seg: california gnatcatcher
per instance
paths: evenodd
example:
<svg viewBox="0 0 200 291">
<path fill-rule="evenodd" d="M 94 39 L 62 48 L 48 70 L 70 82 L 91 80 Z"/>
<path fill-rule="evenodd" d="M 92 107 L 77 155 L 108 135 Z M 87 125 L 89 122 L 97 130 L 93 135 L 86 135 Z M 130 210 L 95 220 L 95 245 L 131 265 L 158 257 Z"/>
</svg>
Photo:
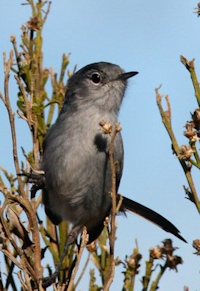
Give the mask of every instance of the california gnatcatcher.
<svg viewBox="0 0 200 291">
<path fill-rule="evenodd" d="M 45 173 L 45 183 L 44 202 L 46 214 L 54 224 L 58 224 L 63 220 L 70 222 L 73 226 L 69 239 L 69 243 L 73 243 L 85 225 L 89 236 L 89 242 L 91 242 L 99 236 L 103 228 L 105 218 L 110 215 L 112 204 L 111 193 L 112 183 L 109 156 L 110 135 L 104 133 L 100 124 L 103 121 L 115 124 L 118 122 L 118 115 L 124 96 L 127 84 L 127 80 L 131 77 L 135 76 L 138 72 L 130 72 L 126 73 L 117 65 L 105 62 L 100 62 L 88 65 L 78 71 L 69 79 L 63 107 L 54 125 L 50 128 L 45 141 L 42 167 Z M 186 240 L 179 234 L 179 230 L 170 222 L 162 216 L 150 209 L 123 196 L 120 210 L 123 211 L 127 209 L 155 223 L 166 231 L 172 233 L 180 239 L 184 241 Z M 114 144 L 114 157 L 117 162 L 118 166 L 116 181 L 118 189 L 122 174 L 124 155 L 122 138 L 120 132 L 116 136 Z"/>
</svg>

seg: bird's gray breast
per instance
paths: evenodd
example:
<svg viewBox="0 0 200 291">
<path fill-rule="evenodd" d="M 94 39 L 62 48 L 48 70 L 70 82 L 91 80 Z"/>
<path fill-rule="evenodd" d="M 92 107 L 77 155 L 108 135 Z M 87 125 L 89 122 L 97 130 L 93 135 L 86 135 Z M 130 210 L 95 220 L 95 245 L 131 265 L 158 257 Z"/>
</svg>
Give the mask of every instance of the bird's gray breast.
<svg viewBox="0 0 200 291">
<path fill-rule="evenodd" d="M 51 211 L 76 225 L 84 224 L 89 228 L 105 217 L 111 206 L 111 199 L 110 195 L 112 183 L 111 182 L 111 174 L 109 156 L 108 152 L 110 143 L 110 136 L 103 133 L 101 126 L 99 124 L 102 120 L 114 123 L 117 121 L 115 116 L 100 113 L 90 114 L 90 111 L 79 112 L 78 116 L 74 114 L 70 116 L 61 116 L 50 130 L 47 136 L 44 154 L 43 167 L 45 173 L 47 193 L 46 206 Z M 115 141 L 115 158 L 119 164 L 118 180 L 120 181 L 123 164 L 123 148 L 121 136 L 122 135 L 118 134 Z"/>
</svg>

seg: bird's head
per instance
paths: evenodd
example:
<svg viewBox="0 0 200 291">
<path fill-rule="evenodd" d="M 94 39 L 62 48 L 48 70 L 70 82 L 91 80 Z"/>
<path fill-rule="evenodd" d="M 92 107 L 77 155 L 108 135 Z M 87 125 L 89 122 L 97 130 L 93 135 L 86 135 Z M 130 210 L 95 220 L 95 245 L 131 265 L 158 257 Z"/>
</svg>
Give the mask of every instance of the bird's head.
<svg viewBox="0 0 200 291">
<path fill-rule="evenodd" d="M 78 71 L 69 79 L 67 89 L 66 97 L 66 101 L 77 106 L 90 106 L 92 105 L 97 106 L 101 109 L 111 111 L 118 112 L 124 95 L 127 84 L 127 80 L 131 77 L 135 76 L 139 72 L 129 72 L 125 73 L 119 66 L 111 63 L 103 62 L 89 64 Z"/>
</svg>

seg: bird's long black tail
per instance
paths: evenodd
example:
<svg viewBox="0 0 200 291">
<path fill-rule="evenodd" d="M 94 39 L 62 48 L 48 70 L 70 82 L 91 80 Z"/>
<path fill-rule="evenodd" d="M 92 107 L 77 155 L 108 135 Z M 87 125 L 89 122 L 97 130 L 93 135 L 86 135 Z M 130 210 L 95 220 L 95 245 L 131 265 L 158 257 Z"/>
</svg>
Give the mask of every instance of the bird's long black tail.
<svg viewBox="0 0 200 291">
<path fill-rule="evenodd" d="M 130 199 L 126 197 L 122 196 L 123 200 L 122 201 L 122 209 L 124 210 L 128 210 L 134 213 L 139 215 L 144 218 L 155 224 L 167 232 L 169 232 L 171 233 L 180 239 L 185 242 L 188 242 L 180 235 L 180 231 L 177 228 L 177 227 L 164 217 L 156 212 L 145 206 Z M 118 198 L 120 198 L 120 195 L 118 195 Z"/>
</svg>

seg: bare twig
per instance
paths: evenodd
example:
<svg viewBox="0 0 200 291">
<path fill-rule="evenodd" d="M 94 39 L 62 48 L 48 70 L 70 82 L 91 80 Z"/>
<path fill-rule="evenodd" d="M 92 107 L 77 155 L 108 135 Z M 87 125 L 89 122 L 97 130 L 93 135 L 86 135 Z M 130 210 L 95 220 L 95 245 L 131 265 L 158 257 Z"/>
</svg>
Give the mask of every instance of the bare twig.
<svg viewBox="0 0 200 291">
<path fill-rule="evenodd" d="M 90 253 L 88 253 L 88 256 L 86 261 L 79 276 L 79 277 L 76 282 L 74 287 L 75 289 L 75 291 L 82 278 L 86 270 L 90 260 Z"/>
<path fill-rule="evenodd" d="M 47 9 L 43 18 L 43 25 L 44 25 L 50 12 L 50 10 L 52 2 L 50 1 L 46 2 L 48 3 L 48 5 Z"/>
<path fill-rule="evenodd" d="M 18 196 L 10 194 L 7 197 L 13 201 L 14 201 L 20 204 L 27 214 L 29 221 L 30 227 L 32 232 L 34 245 L 34 262 L 35 266 L 34 271 L 35 269 L 36 277 L 38 282 L 41 280 L 42 276 L 41 256 L 40 239 L 38 226 L 37 221 L 36 212 L 33 201 L 31 204 L 30 201 L 28 199 Z"/>
<path fill-rule="evenodd" d="M 9 227 L 5 220 L 3 216 L 4 211 L 6 206 L 4 205 L 1 209 L 0 217 L 1 219 L 1 223 L 3 227 L 5 233 L 7 237 L 11 243 L 13 247 L 20 257 L 23 263 L 23 265 L 21 265 L 23 269 L 24 270 L 29 273 L 31 274 L 32 278 L 34 278 L 35 282 L 37 282 L 37 277 L 35 271 L 30 264 L 30 263 L 24 251 L 20 248 L 19 248 L 17 244 L 13 238 L 9 230 Z"/>
<path fill-rule="evenodd" d="M 172 143 L 173 150 L 177 157 L 182 167 L 184 172 L 191 191 L 192 199 L 191 201 L 194 202 L 199 213 L 200 213 L 200 201 L 198 197 L 198 195 L 191 172 L 191 168 L 188 164 L 186 158 L 185 160 L 181 154 L 181 148 L 178 143 L 173 130 L 171 120 L 172 115 L 171 112 L 171 107 L 169 97 L 168 95 L 166 98 L 168 109 L 167 111 L 164 111 L 162 104 L 162 97 L 159 92 L 159 89 L 156 89 L 156 92 L 157 104 L 161 115 L 162 121 L 167 131 Z"/>
<path fill-rule="evenodd" d="M 5 287 L 5 288 L 7 291 L 10 285 L 13 291 L 17 291 L 17 286 L 16 288 L 17 283 L 13 276 L 13 272 L 15 265 L 15 263 L 9 259 L 7 255 L 5 254 L 4 253 L 5 263 L 6 263 L 7 275 Z M 16 252 L 13 252 L 12 256 L 15 258 L 16 258 L 17 254 Z"/>
<path fill-rule="evenodd" d="M 6 60 L 6 56 L 4 52 L 4 72 L 5 76 L 4 81 L 4 97 L 1 96 L 1 100 L 2 98 L 4 99 L 4 103 L 8 113 L 10 124 L 12 139 L 13 151 L 13 155 L 14 163 L 17 175 L 19 172 L 20 174 L 20 167 L 18 155 L 17 144 L 17 140 L 15 122 L 15 115 L 12 109 L 10 101 L 9 90 L 9 84 L 10 74 L 11 68 L 14 62 L 13 56 L 14 57 L 13 51 L 11 51 L 10 55 L 10 59 Z M 19 191 L 22 196 L 25 197 L 26 195 L 24 188 L 23 182 L 20 176 L 17 176 L 18 181 L 19 185 Z"/>
<path fill-rule="evenodd" d="M 67 290 L 69 291 L 73 291 L 74 289 L 75 284 L 74 282 L 76 274 L 77 274 L 81 259 L 84 249 L 88 241 L 89 237 L 87 233 L 86 228 L 84 228 L 82 235 L 82 240 L 79 252 L 78 251 L 77 259 L 74 269 L 74 270 L 70 279 L 69 284 Z"/>
<path fill-rule="evenodd" d="M 14 254 L 11 254 L 8 250 L 4 249 L 2 249 L 1 252 L 5 254 L 5 256 L 9 258 L 14 264 L 15 265 L 20 269 L 23 270 L 23 266 L 21 264 L 13 255 Z"/>
<path fill-rule="evenodd" d="M 22 81 L 16 74 L 15 77 L 15 78 L 17 82 L 24 99 L 25 108 L 26 108 L 25 110 L 26 114 L 27 122 L 30 129 L 31 130 L 32 130 L 33 120 L 32 121 L 31 110 L 32 110 L 31 106 L 32 106 L 30 101 L 28 99 L 26 90 Z"/>
<path fill-rule="evenodd" d="M 110 270 L 109 274 L 105 283 L 104 290 L 105 291 L 109 290 L 110 287 L 113 281 L 115 272 L 115 262 L 114 251 L 116 236 L 116 219 L 117 209 L 116 194 L 117 196 L 116 189 L 116 164 L 114 156 L 115 149 L 115 145 L 114 144 L 116 136 L 119 132 L 121 128 L 119 124 L 115 124 L 112 128 L 111 134 L 111 138 L 109 150 L 109 156 L 111 168 L 112 180 L 112 190 L 111 194 L 112 200 L 111 223 L 111 228 L 109 240 L 110 242 Z"/>
<path fill-rule="evenodd" d="M 191 78 L 192 80 L 195 93 L 195 94 L 197 101 L 197 102 L 200 107 L 200 86 L 196 72 L 195 67 L 195 61 L 194 59 L 190 61 L 186 58 L 183 56 L 181 56 L 180 59 L 182 63 L 190 73 Z"/>
</svg>

